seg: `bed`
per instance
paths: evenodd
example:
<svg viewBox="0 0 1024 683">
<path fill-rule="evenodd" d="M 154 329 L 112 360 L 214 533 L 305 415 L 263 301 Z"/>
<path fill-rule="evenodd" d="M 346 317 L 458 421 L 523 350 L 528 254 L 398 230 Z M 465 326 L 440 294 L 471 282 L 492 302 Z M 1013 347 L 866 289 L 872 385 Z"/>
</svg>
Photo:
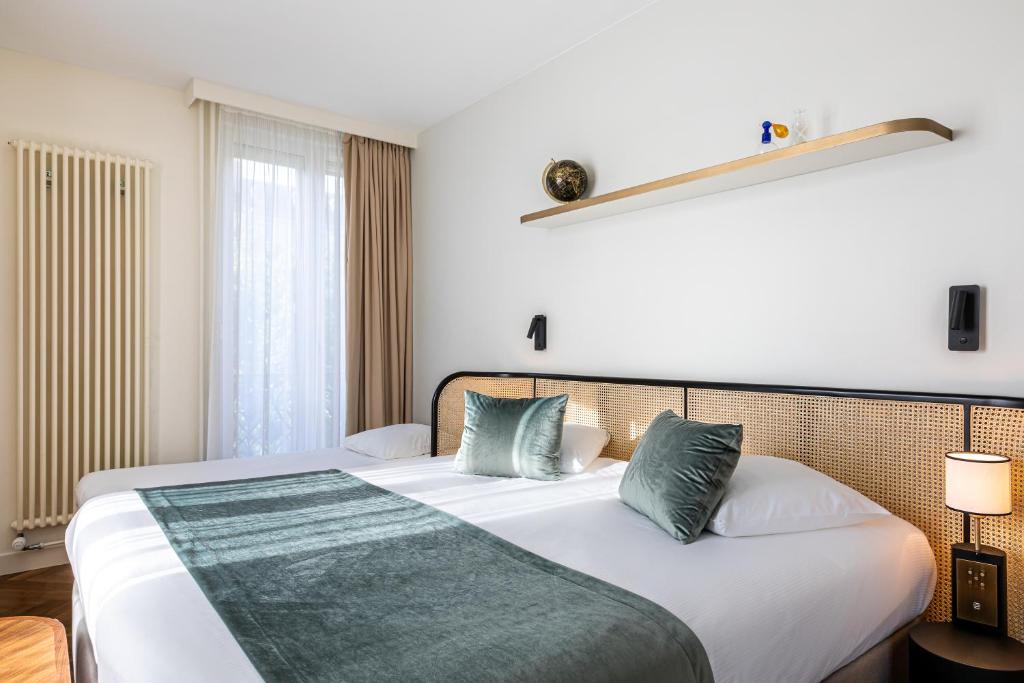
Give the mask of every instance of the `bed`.
<svg viewBox="0 0 1024 683">
<path fill-rule="evenodd" d="M 784 681 L 865 680 L 856 671 L 889 671 L 892 643 L 905 627 L 937 607 L 944 569 L 936 565 L 930 503 L 913 490 L 883 504 L 900 513 L 903 496 L 918 501 L 912 511 L 851 527 L 749 538 L 726 538 L 707 533 L 690 546 L 680 544 L 617 500 L 617 485 L 646 415 L 667 406 L 705 421 L 741 421 L 753 427 L 744 454 L 771 453 L 805 461 L 876 499 L 886 497 L 869 488 L 894 476 L 875 461 L 891 449 L 886 432 L 930 454 L 963 439 L 962 406 L 949 402 L 924 402 L 925 421 L 887 394 L 880 414 L 871 397 L 869 411 L 848 410 L 842 397 L 781 392 L 770 396 L 722 388 L 739 398 L 694 401 L 707 386 L 692 389 L 604 379 L 463 373 L 446 379 L 438 388 L 433 407 L 434 458 L 381 462 L 341 449 L 241 461 L 217 461 L 94 473 L 79 486 L 80 510 L 68 531 L 68 549 L 75 575 L 76 664 L 83 681 L 98 673 L 101 681 L 258 680 L 260 676 L 190 576 L 134 489 L 338 468 L 379 487 L 442 510 L 526 550 L 650 600 L 683 620 L 703 643 L 716 681 Z M 584 473 L 555 482 L 471 476 L 453 473 L 449 455 L 460 431 L 460 394 L 466 387 L 505 396 L 571 393 L 570 419 L 604 425 L 613 434 L 605 455 Z M 815 436 L 829 443 L 828 455 L 800 440 L 817 419 L 829 427 Z M 864 420 L 895 419 L 898 429 L 861 435 Z M 802 401 L 824 399 L 829 409 L 809 413 Z M 786 428 L 767 433 L 758 427 L 768 418 Z M 850 431 L 848 445 L 833 437 Z M 802 420 L 787 419 L 787 411 L 799 412 Z"/>
<path fill-rule="evenodd" d="M 523 548 L 636 593 L 662 605 L 689 625 L 705 645 L 717 681 L 817 681 L 849 662 L 922 612 L 931 598 L 935 577 L 933 555 L 921 531 L 895 517 L 853 527 L 779 536 L 730 539 L 707 534 L 698 542 L 685 547 L 617 501 L 617 485 L 626 463 L 602 458 L 585 473 L 556 482 L 455 475 L 449 457 L 367 464 L 360 455 L 340 450 L 266 458 L 258 462 L 222 461 L 96 473 L 84 479 L 80 488 L 82 507 L 68 531 L 68 549 L 76 579 L 77 603 L 102 681 L 260 680 L 259 675 L 191 578 L 132 487 L 239 478 L 272 473 L 339 467 L 369 482 L 445 510 Z"/>
</svg>

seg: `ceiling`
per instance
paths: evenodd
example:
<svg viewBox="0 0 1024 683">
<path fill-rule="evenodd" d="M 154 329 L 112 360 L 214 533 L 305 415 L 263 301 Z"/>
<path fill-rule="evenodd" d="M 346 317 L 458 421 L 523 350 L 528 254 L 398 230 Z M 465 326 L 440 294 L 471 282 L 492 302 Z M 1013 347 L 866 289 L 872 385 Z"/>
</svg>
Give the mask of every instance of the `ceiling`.
<svg viewBox="0 0 1024 683">
<path fill-rule="evenodd" d="M 428 128 L 648 5 L 650 0 L 365 0 L 0 0 L 0 46 L 168 87 L 182 88 L 194 77 L 370 121 L 415 130 Z"/>
</svg>

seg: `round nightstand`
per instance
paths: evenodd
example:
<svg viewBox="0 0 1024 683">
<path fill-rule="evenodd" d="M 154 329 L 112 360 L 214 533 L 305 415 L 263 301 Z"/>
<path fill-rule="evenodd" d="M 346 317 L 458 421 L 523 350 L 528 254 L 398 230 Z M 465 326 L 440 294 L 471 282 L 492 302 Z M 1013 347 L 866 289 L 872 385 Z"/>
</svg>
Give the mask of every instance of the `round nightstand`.
<svg viewBox="0 0 1024 683">
<path fill-rule="evenodd" d="M 909 636 L 909 666 L 911 683 L 1004 683 L 1024 681 L 1024 644 L 1007 637 L 984 635 L 957 628 L 949 623 L 922 623 L 911 630 Z"/>
</svg>

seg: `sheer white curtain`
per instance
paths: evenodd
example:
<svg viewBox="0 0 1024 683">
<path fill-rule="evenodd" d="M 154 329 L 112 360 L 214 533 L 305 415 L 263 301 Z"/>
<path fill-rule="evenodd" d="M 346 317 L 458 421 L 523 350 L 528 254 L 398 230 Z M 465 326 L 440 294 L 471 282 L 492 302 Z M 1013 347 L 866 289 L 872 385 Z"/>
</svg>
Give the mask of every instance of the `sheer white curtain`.
<svg viewBox="0 0 1024 683">
<path fill-rule="evenodd" d="M 223 107 L 220 111 L 216 137 L 216 207 L 212 223 L 212 302 L 209 359 L 207 427 L 207 459 L 246 457 L 339 445 L 345 431 L 344 346 L 344 235 L 340 134 Z"/>
</svg>

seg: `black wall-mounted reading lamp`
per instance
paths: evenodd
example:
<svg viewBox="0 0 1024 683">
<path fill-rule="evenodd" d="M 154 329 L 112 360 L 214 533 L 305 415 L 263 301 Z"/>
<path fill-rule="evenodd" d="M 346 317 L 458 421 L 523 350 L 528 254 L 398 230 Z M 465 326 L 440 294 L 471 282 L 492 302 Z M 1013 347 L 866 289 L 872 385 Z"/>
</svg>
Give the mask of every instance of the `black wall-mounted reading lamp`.
<svg viewBox="0 0 1024 683">
<path fill-rule="evenodd" d="M 980 300 L 981 294 L 979 285 L 950 286 L 949 295 L 948 348 L 955 351 L 978 351 L 980 343 Z"/>
<path fill-rule="evenodd" d="M 534 349 L 539 351 L 546 350 L 546 316 L 542 314 L 538 314 L 533 317 L 528 331 L 527 338 L 534 340 Z"/>
</svg>

